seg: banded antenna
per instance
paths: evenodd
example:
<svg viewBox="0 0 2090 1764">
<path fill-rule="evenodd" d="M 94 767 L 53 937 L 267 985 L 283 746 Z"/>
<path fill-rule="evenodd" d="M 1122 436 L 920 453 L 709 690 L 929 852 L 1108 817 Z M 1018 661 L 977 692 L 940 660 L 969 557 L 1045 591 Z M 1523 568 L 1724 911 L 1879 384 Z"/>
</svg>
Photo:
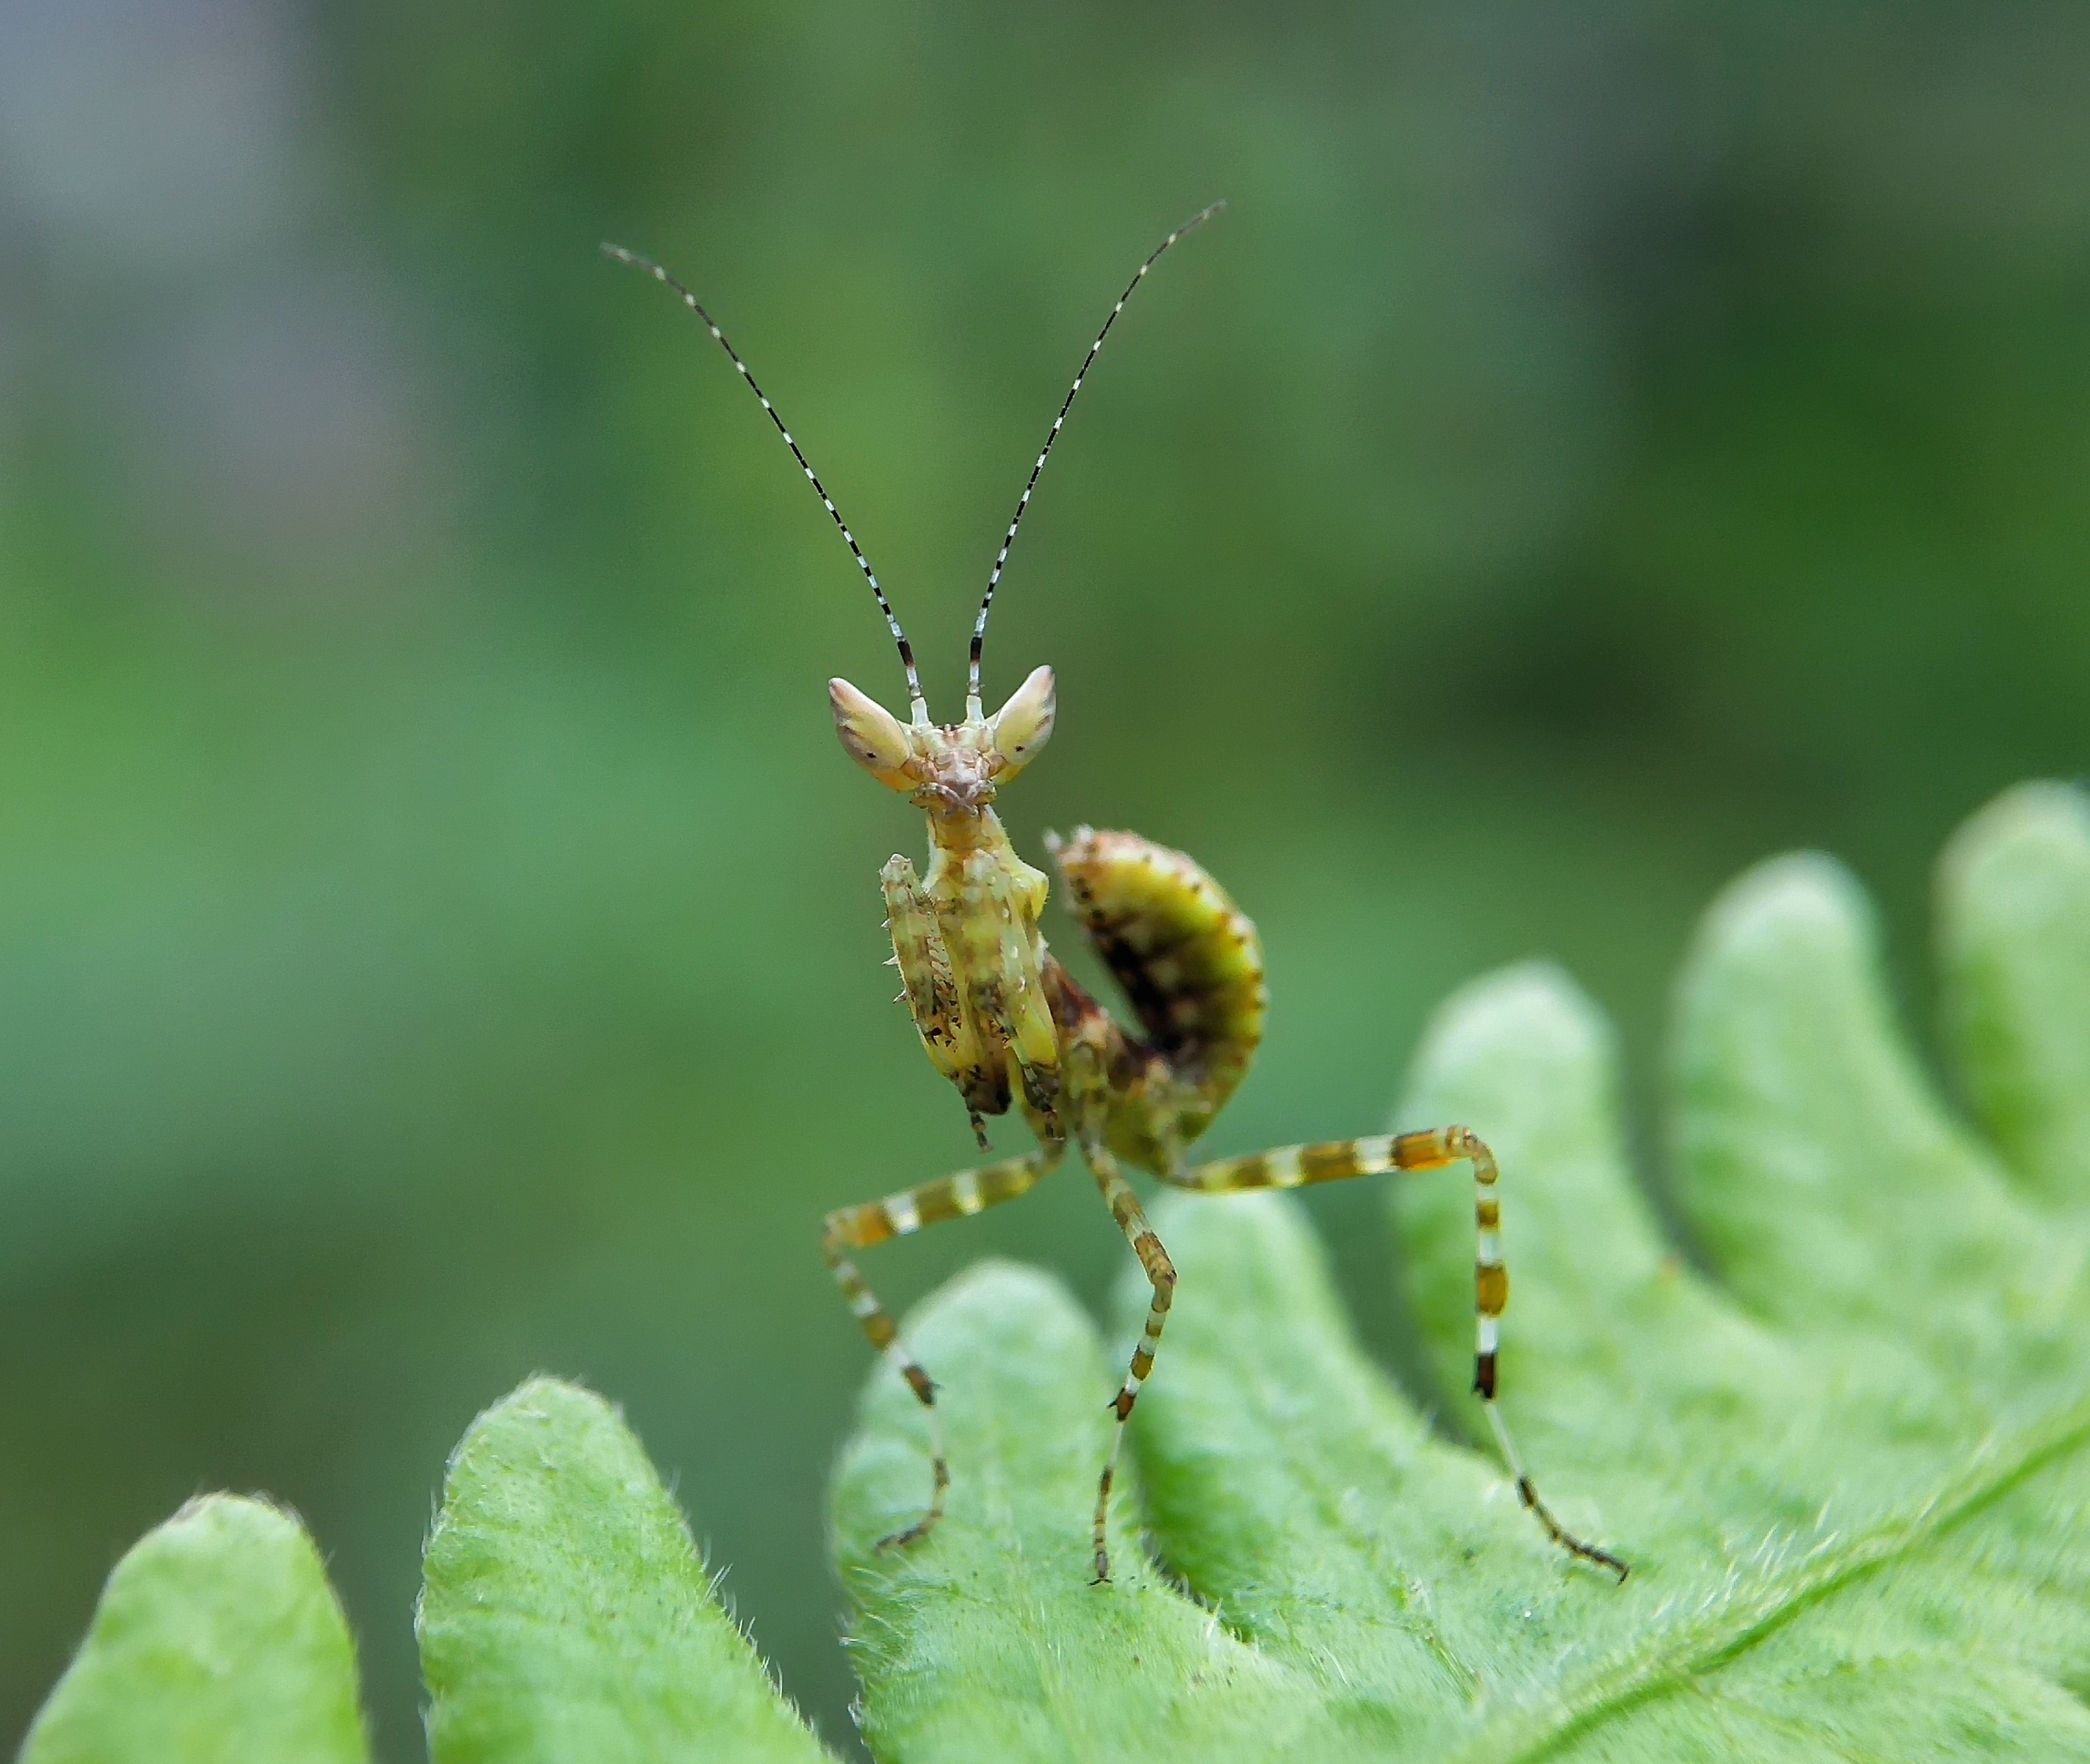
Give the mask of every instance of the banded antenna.
<svg viewBox="0 0 2090 1764">
<path fill-rule="evenodd" d="M 785 423 L 725 333 L 694 294 L 662 266 L 647 257 L 606 241 L 600 248 L 609 257 L 646 273 L 673 291 L 704 325 L 759 401 L 837 527 L 871 587 L 888 623 L 905 672 L 910 702 L 910 718 L 915 725 L 926 727 L 930 721 L 911 647 L 872 569 L 852 532 Z"/>
<path fill-rule="evenodd" d="M 970 654 L 966 715 L 974 721 L 984 716 L 981 699 L 981 665 L 984 635 L 996 592 L 1018 527 L 1053 445 L 1058 437 L 1073 403 L 1118 316 L 1155 262 L 1180 239 L 1227 207 L 1224 198 L 1214 202 L 1172 231 L 1146 258 L 1117 300 L 1089 350 L 1032 468 L 993 566 L 973 631 Z"/>
</svg>

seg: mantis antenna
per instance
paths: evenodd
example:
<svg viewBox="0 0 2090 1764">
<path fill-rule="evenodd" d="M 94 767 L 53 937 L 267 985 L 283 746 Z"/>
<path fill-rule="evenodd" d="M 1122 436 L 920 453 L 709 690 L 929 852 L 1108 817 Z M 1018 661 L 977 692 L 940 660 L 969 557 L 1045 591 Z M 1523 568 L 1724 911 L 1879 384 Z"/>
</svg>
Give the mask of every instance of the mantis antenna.
<svg viewBox="0 0 2090 1764">
<path fill-rule="evenodd" d="M 1033 467 L 994 564 L 972 634 L 969 665 L 967 716 L 974 720 L 982 716 L 980 673 L 984 634 L 998 583 L 1020 523 L 1047 458 L 1073 402 L 1118 316 L 1155 262 L 1181 238 L 1226 208 L 1224 199 L 1215 201 L 1171 232 L 1143 262 L 1114 306 L 1088 351 Z"/>
<path fill-rule="evenodd" d="M 926 727 L 930 720 L 910 644 L 862 549 L 789 430 L 723 331 L 690 290 L 660 265 L 626 248 L 605 242 L 600 248 L 611 258 L 644 272 L 669 289 L 704 324 L 762 405 L 834 522 L 870 585 L 895 640 L 906 675 L 912 722 Z M 978 639 L 974 645 L 976 659 Z"/>
</svg>

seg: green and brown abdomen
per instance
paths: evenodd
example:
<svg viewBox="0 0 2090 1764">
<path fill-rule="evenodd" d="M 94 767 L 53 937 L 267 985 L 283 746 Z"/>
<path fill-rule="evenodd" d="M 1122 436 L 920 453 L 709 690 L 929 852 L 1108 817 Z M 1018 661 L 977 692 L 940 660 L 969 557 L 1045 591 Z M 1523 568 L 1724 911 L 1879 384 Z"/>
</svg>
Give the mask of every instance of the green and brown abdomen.
<svg viewBox="0 0 2090 1764">
<path fill-rule="evenodd" d="M 1255 927 L 1215 880 L 1189 857 L 1129 833 L 1080 828 L 1051 849 L 1067 887 L 1069 906 L 1124 992 L 1144 1031 L 1146 1048 L 1128 1047 L 1122 1056 L 1148 1065 L 1156 1055 L 1167 1068 L 1114 1091 L 1111 1138 L 1123 1155 L 1157 1172 L 1203 1131 L 1245 1076 L 1262 1038 L 1266 1000 L 1262 950 Z"/>
</svg>

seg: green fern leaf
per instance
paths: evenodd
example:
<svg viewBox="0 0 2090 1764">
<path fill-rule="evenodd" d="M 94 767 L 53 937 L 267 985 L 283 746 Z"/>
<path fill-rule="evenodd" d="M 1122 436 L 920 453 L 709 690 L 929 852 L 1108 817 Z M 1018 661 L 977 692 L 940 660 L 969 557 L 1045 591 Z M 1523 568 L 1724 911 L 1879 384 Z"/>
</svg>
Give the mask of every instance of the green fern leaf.
<svg viewBox="0 0 2090 1764">
<path fill-rule="evenodd" d="M 358 1709 L 353 1643 L 316 1549 L 295 1518 L 260 1501 L 221 1495 L 199 1499 L 142 1538 L 113 1570 L 87 1637 L 25 1738 L 20 1764 L 222 1764 L 225 1760 L 268 1760 L 273 1764 L 365 1764 L 368 1751 Z"/>
<path fill-rule="evenodd" d="M 2075 793 L 2039 786 L 2005 798 L 1961 836 L 1942 884 L 1948 1015 L 1990 1146 L 1940 1106 L 1894 1026 L 1860 893 L 1826 858 L 1779 859 L 1741 879 L 1712 910 L 1681 983 L 1668 1096 L 1676 1199 L 1705 1265 L 1686 1263 L 1653 1219 L 1620 1145 L 1611 1040 L 1598 1013 L 1557 971 L 1528 967 L 1478 983 L 1445 1005 L 1429 1035 L 1398 1125 L 1472 1124 L 1500 1155 L 1513 1297 L 1503 1357 L 1505 1404 L 1563 1520 L 1632 1561 L 1625 1586 L 1550 1549 L 1478 1440 L 1472 1398 L 1447 1398 L 1434 1430 L 1359 1352 L 1297 1208 L 1282 1198 L 1172 1198 L 1155 1215 L 1183 1276 L 1159 1370 L 1134 1421 L 1142 1494 L 1119 1503 L 1119 1583 L 1088 1587 L 1083 1514 L 1107 1429 L 1100 1398 L 1145 1307 L 1144 1286 L 1128 1280 L 1112 1352 L 1051 1280 L 1011 1267 L 978 1270 L 921 1307 L 908 1332 L 944 1389 L 955 1480 L 945 1529 L 903 1559 L 872 1547 L 918 1499 L 926 1478 L 920 1415 L 896 1379 L 875 1377 L 833 1501 L 873 1747 L 882 1758 L 1612 1760 L 2090 1758 L 2090 815 Z M 1466 1184 L 1438 1177 L 1395 1190 L 1413 1301 L 1447 1393 L 1470 1369 L 1472 1203 Z M 1133 1547 L 1142 1517 L 1161 1572 Z"/>
<path fill-rule="evenodd" d="M 682 1517 L 635 1437 L 603 1399 L 567 1383 L 536 1378 L 475 1420 L 450 1462 L 443 1507 L 427 1547 L 419 1622 L 432 1764 L 652 1764 L 656 1760 L 725 1757 L 755 1764 L 816 1764 L 827 1755 L 776 1692 L 756 1656 L 721 1608 Z"/>
<path fill-rule="evenodd" d="M 1939 1104 L 1894 1026 L 1860 893 L 1826 859 L 1783 858 L 1742 879 L 1712 910 L 1681 983 L 1668 1100 L 1675 1197 L 1697 1253 L 1687 1261 L 1652 1218 L 1620 1146 L 1610 1037 L 1595 1009 L 1555 970 L 1529 966 L 1479 982 L 1445 1005 L 1425 1044 L 1400 1124 L 1471 1123 L 1500 1153 L 1514 1298 L 1505 1340 L 1504 1400 L 1562 1518 L 1633 1562 L 1623 1587 L 1546 1545 L 1479 1439 L 1470 1397 L 1440 1396 L 1434 1425 L 1359 1350 L 1300 1211 L 1283 1198 L 1172 1198 L 1155 1213 L 1184 1280 L 1114 1514 L 1118 1577 L 1089 1585 L 1086 1517 L 1120 1357 L 1049 1276 L 1001 1264 L 977 1267 L 919 1308 L 907 1332 L 941 1382 L 956 1479 L 944 1525 L 904 1553 L 875 1543 L 912 1514 L 928 1480 L 921 1409 L 894 1377 L 875 1375 L 834 1483 L 832 1520 L 871 1749 L 886 1764 L 981 1760 L 1859 1760 L 2090 1759 L 2090 805 L 2072 790 L 2034 785 L 1992 804 L 1954 841 L 1940 883 L 1946 1027 L 1980 1131 Z M 824 1756 L 720 1607 L 672 1499 L 615 1411 L 584 1391 L 536 1379 L 479 1419 L 452 1462 L 419 1616 L 436 1764 L 729 1758 L 806 1764 Z M 350 1644 L 314 1550 L 295 1521 L 258 1503 L 213 1496 L 148 1536 L 115 1571 L 85 1645 L 28 1736 L 24 1764 L 245 1758 L 361 1764 Z M 1468 1365 L 1473 1221 L 1465 1184 L 1438 1178 L 1393 1189 L 1408 1285 L 1443 1393 L 1460 1392 Z M 1127 1280 L 1116 1348 L 1144 1316 L 1145 1286 Z"/>
</svg>

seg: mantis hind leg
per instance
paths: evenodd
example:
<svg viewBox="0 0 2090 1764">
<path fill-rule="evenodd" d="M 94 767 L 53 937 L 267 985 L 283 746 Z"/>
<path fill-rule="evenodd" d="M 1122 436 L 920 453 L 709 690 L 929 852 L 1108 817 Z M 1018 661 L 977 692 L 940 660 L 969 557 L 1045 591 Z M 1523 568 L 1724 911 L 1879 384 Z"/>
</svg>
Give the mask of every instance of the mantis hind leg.
<svg viewBox="0 0 2090 1764">
<path fill-rule="evenodd" d="M 1611 1570 L 1623 1581 L 1629 1571 L 1623 1560 L 1574 1536 L 1561 1525 L 1540 1498 L 1495 1400 L 1500 1319 L 1507 1304 L 1509 1280 L 1502 1253 L 1498 1167 L 1490 1148 L 1467 1127 L 1456 1125 L 1424 1131 L 1293 1147 L 1215 1161 L 1163 1177 L 1176 1187 L 1209 1194 L 1291 1188 L 1392 1170 L 1421 1172 L 1463 1161 L 1473 1165 L 1476 1186 L 1476 1353 L 1474 1388 L 1520 1496 L 1554 1542 L 1577 1557 Z"/>
<path fill-rule="evenodd" d="M 925 1537 L 942 1517 L 949 1475 L 935 1384 L 900 1340 L 897 1324 L 850 1260 L 849 1254 L 948 1219 L 967 1217 L 1024 1194 L 1058 1164 L 1064 1155 L 1064 1146 L 1052 1142 L 1026 1157 L 961 1172 L 870 1203 L 837 1209 L 827 1215 L 822 1231 L 822 1253 L 848 1304 L 872 1345 L 893 1365 L 928 1413 L 933 1486 L 929 1505 L 920 1521 L 880 1540 L 879 1548 L 904 1546 Z"/>
</svg>

